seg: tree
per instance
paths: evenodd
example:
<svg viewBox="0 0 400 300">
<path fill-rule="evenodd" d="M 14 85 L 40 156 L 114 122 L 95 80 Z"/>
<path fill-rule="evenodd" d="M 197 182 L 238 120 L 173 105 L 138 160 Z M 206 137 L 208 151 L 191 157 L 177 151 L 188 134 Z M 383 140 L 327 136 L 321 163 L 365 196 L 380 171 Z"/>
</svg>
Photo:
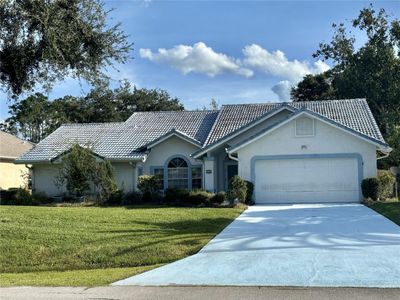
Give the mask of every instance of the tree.
<svg viewBox="0 0 400 300">
<path fill-rule="evenodd" d="M 93 179 L 96 167 L 96 159 L 91 150 L 87 147 L 82 147 L 78 144 L 73 144 L 67 154 L 65 154 L 61 161 L 62 162 L 60 170 L 58 175 L 55 180 L 56 185 L 61 186 L 65 184 L 66 188 L 71 195 L 79 197 L 83 195 L 90 187 L 90 183 Z"/>
<path fill-rule="evenodd" d="M 19 95 L 25 91 L 31 91 L 38 83 L 49 90 L 55 81 L 70 76 L 87 80 L 91 84 L 107 81 L 108 77 L 105 73 L 105 68 L 113 65 L 114 62 L 123 63 L 129 58 L 128 53 L 133 47 L 127 40 L 127 36 L 120 30 L 120 24 L 109 27 L 106 23 L 108 12 L 104 10 L 104 3 L 100 0 L 1 0 L 0 5 L 0 82 L 3 87 L 15 95 Z"/>
<path fill-rule="evenodd" d="M 393 126 L 400 123 L 400 50 L 400 20 L 390 18 L 383 9 L 376 12 L 371 6 L 361 10 L 358 17 L 352 21 L 352 26 L 365 33 L 367 40 L 359 49 L 355 46 L 356 38 L 348 33 L 344 24 L 333 25 L 335 32 L 330 43 L 321 43 L 313 57 L 320 57 L 331 62 L 333 66 L 331 70 L 321 75 L 307 75 L 291 92 L 294 101 L 316 100 L 320 98 L 325 99 L 366 97 L 373 113 L 384 135 L 388 136 Z"/>
<path fill-rule="evenodd" d="M 1 129 L 16 135 L 20 135 L 25 139 L 37 143 L 58 128 L 61 124 L 70 123 L 87 123 L 94 122 L 98 123 L 107 122 L 123 122 L 136 111 L 149 111 L 166 110 L 170 111 L 179 110 L 183 110 L 183 106 L 177 98 L 172 98 L 165 90 L 153 89 L 143 89 L 131 88 L 130 84 L 126 82 L 119 87 L 113 90 L 110 89 L 106 86 L 98 86 L 92 89 L 86 96 L 82 97 L 65 96 L 52 101 L 42 94 L 38 93 L 10 106 L 9 112 L 12 116 L 7 118 L 3 124 L 0 124 Z"/>
<path fill-rule="evenodd" d="M 329 71 L 321 74 L 313 75 L 309 74 L 304 77 L 302 81 L 298 83 L 297 87 L 294 87 L 291 92 L 291 96 L 294 101 L 313 101 L 320 100 L 331 99 L 335 98 L 336 92 L 332 84 Z"/>
<path fill-rule="evenodd" d="M 67 154 L 64 155 L 59 173 L 55 180 L 56 185 L 60 187 L 65 185 L 71 196 L 82 197 L 90 188 L 90 184 L 92 183 L 96 190 L 97 200 L 101 203 L 108 200 L 111 195 L 117 191 L 117 185 L 115 181 L 115 175 L 113 167 L 109 161 L 97 161 L 96 156 L 92 151 L 88 145 L 82 147 L 78 144 L 73 144 Z"/>
<path fill-rule="evenodd" d="M 50 105 L 47 97 L 40 93 L 32 95 L 21 101 L 10 106 L 10 110 L 9 112 L 12 116 L 6 120 L 2 127 L 7 131 L 15 134 L 18 133 L 25 139 L 30 141 L 36 143 L 52 132 L 49 117 Z"/>
</svg>

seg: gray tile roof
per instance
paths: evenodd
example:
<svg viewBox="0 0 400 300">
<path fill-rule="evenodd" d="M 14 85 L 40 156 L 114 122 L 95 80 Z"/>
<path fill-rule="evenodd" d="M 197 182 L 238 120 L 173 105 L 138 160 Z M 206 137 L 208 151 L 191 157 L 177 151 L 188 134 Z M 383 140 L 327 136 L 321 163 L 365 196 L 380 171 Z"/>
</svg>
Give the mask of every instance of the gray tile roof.
<svg viewBox="0 0 400 300">
<path fill-rule="evenodd" d="M 340 124 L 373 138 L 384 143 L 384 140 L 373 116 L 365 99 L 352 99 L 350 100 L 339 100 L 319 101 L 280 103 L 239 104 L 235 105 L 224 105 L 221 110 L 215 124 L 206 141 L 205 146 L 208 146 L 218 141 L 225 136 L 254 121 L 261 117 L 265 114 L 273 110 L 286 105 L 299 109 L 304 107 Z"/>
<path fill-rule="evenodd" d="M 286 106 L 296 109 L 306 108 L 330 120 L 380 142 L 385 143 L 366 101 L 362 99 L 355 99 L 351 100 L 338 100 L 288 103 L 270 103 L 225 105 L 218 111 L 192 111 L 170 112 L 142 112 L 134 113 L 126 122 L 93 124 L 69 124 L 63 125 L 41 142 L 33 149 L 18 159 L 21 162 L 47 161 L 55 158 L 67 150 L 73 142 L 82 145 L 90 144 L 96 154 L 111 159 L 139 159 L 145 156 L 144 148 L 150 143 L 171 132 L 176 131 L 182 133 L 205 147 L 209 147 L 235 131 L 246 126 L 275 109 Z"/>
<path fill-rule="evenodd" d="M 47 161 L 55 158 L 69 149 L 71 144 L 77 143 L 83 146 L 89 144 L 92 148 L 94 152 L 101 156 L 111 159 L 139 159 L 145 155 L 141 150 L 142 147 L 174 129 L 179 131 L 201 144 L 203 144 L 218 114 L 218 111 L 183 111 L 181 112 L 142 112 L 134 113 L 126 122 L 114 123 L 104 123 L 96 124 L 92 123 L 84 124 L 69 124 L 63 125 L 42 141 L 31 151 L 19 158 L 19 162 L 26 161 Z"/>
</svg>

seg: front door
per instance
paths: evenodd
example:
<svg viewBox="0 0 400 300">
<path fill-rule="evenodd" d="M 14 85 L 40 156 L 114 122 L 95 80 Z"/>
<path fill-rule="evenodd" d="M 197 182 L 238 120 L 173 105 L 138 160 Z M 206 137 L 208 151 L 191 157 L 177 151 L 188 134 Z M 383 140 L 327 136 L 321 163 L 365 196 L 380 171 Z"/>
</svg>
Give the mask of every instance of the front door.
<svg viewBox="0 0 400 300">
<path fill-rule="evenodd" d="M 226 192 L 228 190 L 228 186 L 231 179 L 233 177 L 236 175 L 238 175 L 238 167 L 237 163 L 228 163 L 230 164 L 226 164 L 225 181 L 225 188 Z"/>
</svg>

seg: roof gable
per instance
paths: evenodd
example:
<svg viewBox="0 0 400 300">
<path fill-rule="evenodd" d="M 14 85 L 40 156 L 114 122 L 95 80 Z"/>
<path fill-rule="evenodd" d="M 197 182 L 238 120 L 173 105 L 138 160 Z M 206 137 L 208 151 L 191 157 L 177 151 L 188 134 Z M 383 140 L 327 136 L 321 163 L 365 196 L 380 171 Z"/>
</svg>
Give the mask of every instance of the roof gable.
<svg viewBox="0 0 400 300">
<path fill-rule="evenodd" d="M 272 125 L 260 131 L 254 135 L 243 141 L 229 148 L 228 151 L 229 153 L 233 153 L 243 147 L 244 147 L 254 141 L 259 139 L 264 136 L 272 132 L 286 124 L 300 117 L 300 116 L 307 115 L 313 118 L 315 118 L 323 122 L 355 136 L 375 145 L 379 147 L 381 151 L 390 152 L 392 149 L 384 142 L 382 142 L 371 137 L 330 119 L 322 115 L 310 110 L 306 108 L 301 108 L 293 114 L 288 116 L 286 119 Z"/>
</svg>

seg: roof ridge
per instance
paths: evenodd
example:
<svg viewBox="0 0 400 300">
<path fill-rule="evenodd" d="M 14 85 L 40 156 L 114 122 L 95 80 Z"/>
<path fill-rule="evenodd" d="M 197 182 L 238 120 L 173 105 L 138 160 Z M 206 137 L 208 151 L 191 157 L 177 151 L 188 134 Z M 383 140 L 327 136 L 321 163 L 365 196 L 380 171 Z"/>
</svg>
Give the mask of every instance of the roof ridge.
<svg viewBox="0 0 400 300">
<path fill-rule="evenodd" d="M 343 99 L 334 99 L 328 100 L 330 99 L 320 100 L 300 101 L 295 101 L 275 102 L 268 102 L 248 103 L 227 104 L 223 104 L 222 107 L 227 106 L 245 106 L 268 105 L 289 105 L 293 105 L 293 103 L 311 103 L 332 102 L 350 102 L 355 101 L 353 102 L 360 101 L 366 101 L 366 99 L 364 98 L 347 98 Z"/>
<path fill-rule="evenodd" d="M 218 112 L 218 114 L 214 121 L 214 122 L 210 130 L 207 135 L 207 137 L 203 143 L 203 145 L 201 146 L 207 145 L 209 140 L 210 139 L 213 132 L 217 123 L 218 123 L 219 119 L 222 114 L 224 106 L 222 106 L 221 109 L 217 110 Z"/>
</svg>

